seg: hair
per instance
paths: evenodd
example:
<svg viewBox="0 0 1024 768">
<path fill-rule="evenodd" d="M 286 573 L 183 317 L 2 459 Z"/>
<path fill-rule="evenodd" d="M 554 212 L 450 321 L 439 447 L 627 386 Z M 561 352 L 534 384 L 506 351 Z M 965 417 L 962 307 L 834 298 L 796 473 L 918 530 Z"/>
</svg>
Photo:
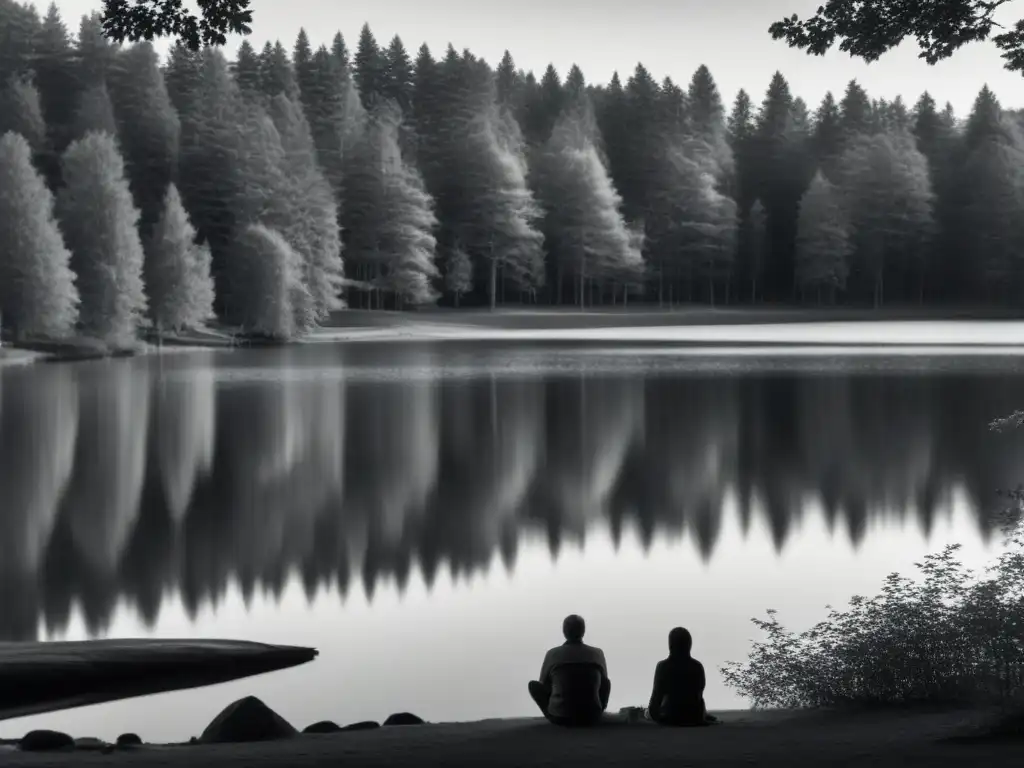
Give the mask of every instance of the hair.
<svg viewBox="0 0 1024 768">
<path fill-rule="evenodd" d="M 692 648 L 692 638 L 691 634 L 687 629 L 680 627 L 676 627 L 669 632 L 668 641 L 669 645 L 670 655 L 689 655 Z"/>
<path fill-rule="evenodd" d="M 585 624 L 584 620 L 581 616 L 573 614 L 566 617 L 563 622 L 563 634 L 567 641 L 581 641 L 585 632 Z"/>
</svg>

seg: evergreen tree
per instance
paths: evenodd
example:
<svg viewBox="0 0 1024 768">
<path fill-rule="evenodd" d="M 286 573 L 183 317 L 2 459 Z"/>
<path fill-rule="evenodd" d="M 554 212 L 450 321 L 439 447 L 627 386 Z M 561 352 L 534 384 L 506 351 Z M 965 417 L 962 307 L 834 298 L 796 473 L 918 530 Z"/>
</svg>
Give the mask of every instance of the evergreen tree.
<svg viewBox="0 0 1024 768">
<path fill-rule="evenodd" d="M 278 94 L 282 94 L 291 99 L 296 99 L 300 97 L 299 88 L 289 56 L 283 45 L 278 41 L 271 45 L 268 41 L 260 55 L 261 63 L 261 89 L 266 99 L 271 99 Z"/>
<path fill-rule="evenodd" d="M 342 306 L 339 296 L 344 276 L 338 220 L 338 211 L 333 190 L 317 164 L 317 154 L 308 124 L 300 106 L 279 94 L 271 104 L 271 116 L 281 140 L 284 166 L 290 189 L 288 195 L 299 211 L 292 224 L 279 230 L 303 258 L 303 275 L 305 285 L 312 302 L 312 320 L 298 322 L 300 327 L 307 327 L 328 317 L 330 312 Z"/>
<path fill-rule="evenodd" d="M 334 37 L 330 51 L 331 55 L 335 62 L 341 75 L 342 79 L 346 80 L 350 79 L 350 64 L 348 50 L 342 34 L 339 30 Z"/>
<path fill-rule="evenodd" d="M 143 251 L 137 228 L 139 213 L 132 200 L 123 162 L 113 137 L 100 133 L 91 133 L 70 145 L 63 157 L 63 176 L 65 184 L 57 198 L 57 209 L 65 239 L 72 255 L 71 262 L 81 297 L 80 322 L 86 332 L 116 343 L 132 341 L 147 304 L 142 281 Z"/>
<path fill-rule="evenodd" d="M 349 258 L 356 264 L 361 278 L 376 290 L 392 293 L 400 303 L 419 304 L 428 303 L 437 298 L 429 282 L 438 275 L 434 260 L 435 240 L 432 231 L 436 223 L 432 202 L 418 173 L 403 160 L 399 146 L 400 113 L 387 103 L 378 105 L 353 151 L 346 178 L 343 220 L 349 233 Z"/>
<path fill-rule="evenodd" d="M 806 189 L 812 174 L 811 158 L 807 155 L 808 141 L 800 123 L 788 83 L 778 71 L 772 79 L 758 116 L 756 145 L 757 165 L 757 197 L 764 205 L 767 214 L 768 254 L 765 277 L 765 294 L 777 300 L 787 300 L 792 297 L 794 286 L 794 259 L 799 201 Z"/>
<path fill-rule="evenodd" d="M 117 135 L 117 126 L 112 102 L 105 83 L 101 83 L 90 86 L 80 93 L 78 100 L 78 104 L 71 131 L 73 137 L 80 138 L 92 132 L 104 133 L 116 139 Z"/>
<path fill-rule="evenodd" d="M 248 40 L 243 40 L 237 53 L 236 59 L 231 69 L 235 80 L 240 90 L 246 98 L 252 99 L 262 92 L 261 86 L 262 81 L 260 56 L 255 50 Z"/>
<path fill-rule="evenodd" d="M 832 185 L 819 170 L 800 202 L 796 256 L 796 273 L 797 281 L 803 291 L 816 291 L 820 302 L 822 289 L 826 291 L 829 298 L 833 300 L 835 291 L 844 289 L 849 269 L 847 261 L 852 252 L 848 228 L 841 202 Z"/>
<path fill-rule="evenodd" d="M 75 49 L 75 58 L 78 81 L 84 87 L 89 88 L 107 83 L 108 74 L 114 63 L 118 50 L 104 35 L 100 14 L 94 13 L 82 17 Z"/>
<path fill-rule="evenodd" d="M 299 98 L 304 109 L 310 109 L 314 96 L 313 63 L 313 53 L 308 36 L 304 28 L 300 28 L 292 54 L 292 65 L 295 75 Z"/>
<path fill-rule="evenodd" d="M 140 228 L 144 242 L 163 209 L 166 189 L 177 177 L 181 129 L 179 117 L 173 105 L 156 51 L 150 43 L 140 43 L 119 53 L 109 77 L 109 88 L 117 121 L 119 143 L 125 159 L 133 195 L 141 213 Z"/>
<path fill-rule="evenodd" d="M 43 150 L 46 139 L 46 125 L 43 117 L 39 94 L 30 79 L 19 75 L 11 75 L 0 90 L 0 136 L 11 131 L 24 137 L 35 154 Z"/>
<path fill-rule="evenodd" d="M 6 0 L 0 3 L 0 29 L 4 29 L 4 35 L 0 37 L 0 83 L 6 83 L 12 78 L 25 78 L 30 75 L 35 52 L 35 44 L 41 32 L 41 22 L 35 5 Z"/>
<path fill-rule="evenodd" d="M 854 79 L 848 83 L 840 108 L 840 129 L 843 136 L 844 147 L 861 135 L 870 135 L 873 131 L 873 118 L 870 100 L 866 92 Z"/>
<path fill-rule="evenodd" d="M 845 151 L 840 164 L 840 189 L 849 218 L 854 270 L 860 272 L 863 284 L 871 286 L 875 305 L 883 304 L 887 274 L 905 281 L 916 274 L 920 291 L 921 259 L 932 234 L 933 220 L 932 206 L 934 198 L 925 157 L 916 149 L 912 138 L 878 134 L 872 136 L 860 136 Z"/>
<path fill-rule="evenodd" d="M 740 251 L 741 267 L 750 284 L 750 302 L 757 302 L 762 281 L 765 271 L 768 243 L 767 236 L 767 213 L 762 202 L 758 199 L 753 202 L 742 222 L 740 236 Z"/>
<path fill-rule="evenodd" d="M 445 289 L 453 295 L 456 308 L 460 305 L 461 296 L 473 290 L 473 279 L 472 262 L 468 253 L 463 249 L 459 243 L 455 243 L 449 250 L 444 262 L 444 277 Z"/>
<path fill-rule="evenodd" d="M 48 130 L 48 152 L 42 160 L 43 171 L 52 189 L 59 187 L 60 155 L 72 139 L 72 127 L 80 85 L 76 68 L 75 54 L 68 30 L 55 3 L 51 3 L 33 43 L 32 66 L 34 82 L 39 91 L 43 114 Z"/>
<path fill-rule="evenodd" d="M 8 131 L 0 139 L 0 240 L 4 245 L 0 252 L 0 313 L 5 327 L 12 327 L 18 337 L 41 336 L 59 338 L 71 334 L 78 316 L 79 296 L 69 264 L 70 255 L 54 217 L 52 195 L 33 166 L 31 148 L 24 136 Z"/>
<path fill-rule="evenodd" d="M 181 145 L 178 180 L 178 187 L 200 239 L 210 245 L 218 299 L 226 295 L 224 268 L 228 247 L 237 224 L 232 203 L 245 183 L 242 166 L 244 155 L 239 121 L 246 113 L 246 107 L 223 56 L 213 48 L 203 51 L 198 83 L 186 102 L 186 109 L 181 112 Z"/>
<path fill-rule="evenodd" d="M 569 278 L 574 285 L 575 303 L 584 307 L 591 283 L 600 286 L 615 285 L 617 278 L 635 276 L 642 271 L 642 256 L 634 247 L 633 239 L 621 213 L 621 199 L 614 188 L 591 136 L 591 132 L 580 116 L 569 113 L 556 126 L 542 156 L 539 184 L 541 201 L 545 211 L 545 238 L 549 254 L 553 255 L 557 264 L 556 297 L 561 298 L 563 278 Z"/>
<path fill-rule="evenodd" d="M 531 94 L 532 97 L 526 107 L 526 120 L 522 128 L 527 143 L 536 147 L 547 141 L 565 106 L 566 98 L 559 74 L 553 65 L 549 64 L 540 81 L 539 88 Z"/>
<path fill-rule="evenodd" d="M 280 233 L 259 224 L 252 224 L 243 228 L 231 247 L 229 259 L 230 288 L 226 303 L 229 317 L 247 333 L 283 341 L 294 339 L 299 331 L 295 324 L 294 298 L 302 293 L 301 258 Z"/>
<path fill-rule="evenodd" d="M 306 113 L 321 169 L 340 204 L 343 181 L 345 151 L 355 139 L 365 119 L 365 114 L 356 89 L 350 78 L 343 77 L 335 56 L 322 47 L 313 55 L 312 70 L 312 93 Z"/>
<path fill-rule="evenodd" d="M 384 61 L 384 84 L 382 94 L 385 98 L 392 100 L 401 110 L 403 115 L 410 115 L 414 88 L 414 74 L 412 62 L 400 38 L 397 34 L 392 40 L 387 50 L 383 53 Z"/>
<path fill-rule="evenodd" d="M 687 92 L 686 104 L 688 125 L 693 134 L 710 147 L 717 167 L 716 172 L 716 182 L 729 189 L 733 183 L 735 171 L 735 159 L 729 142 L 724 107 L 720 93 L 709 69 L 702 65 L 694 73 Z"/>
<path fill-rule="evenodd" d="M 147 244 L 144 274 L 151 317 L 157 330 L 177 332 L 187 328 L 200 326 L 214 317 L 214 289 L 211 271 L 211 259 L 209 247 L 195 243 L 196 233 L 189 220 L 176 187 L 172 184 L 167 188 L 162 214 L 156 223 Z"/>
<path fill-rule="evenodd" d="M 368 108 L 373 106 L 384 96 L 387 80 L 387 64 L 385 56 L 381 50 L 368 24 L 364 24 L 361 30 L 358 45 L 353 61 L 353 73 L 358 90 L 363 102 Z"/>
<path fill-rule="evenodd" d="M 202 86 L 204 67 L 205 53 L 192 51 L 180 43 L 171 48 L 164 74 L 166 88 L 172 104 L 179 115 L 195 112 L 195 102 Z"/>
<path fill-rule="evenodd" d="M 495 77 L 496 81 L 497 97 L 499 105 L 510 110 L 516 115 L 521 108 L 522 92 L 522 84 L 511 53 L 506 49 L 497 68 Z"/>
<path fill-rule="evenodd" d="M 843 132 L 839 107 L 831 91 L 828 91 L 825 96 L 815 115 L 812 141 L 815 159 L 820 167 L 825 170 L 826 175 L 834 174 L 835 166 L 842 151 L 843 143 Z"/>
</svg>

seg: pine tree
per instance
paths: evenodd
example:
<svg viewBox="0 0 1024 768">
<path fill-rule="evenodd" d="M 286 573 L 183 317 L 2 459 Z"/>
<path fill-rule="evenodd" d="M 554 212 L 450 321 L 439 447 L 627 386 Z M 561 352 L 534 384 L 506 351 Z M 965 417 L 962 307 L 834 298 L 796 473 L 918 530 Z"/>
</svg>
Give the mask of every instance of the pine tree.
<svg viewBox="0 0 1024 768">
<path fill-rule="evenodd" d="M 750 282 L 751 290 L 751 302 L 757 302 L 760 284 L 765 272 L 768 241 L 767 240 L 767 214 L 764 206 L 760 200 L 756 199 L 751 206 L 741 226 L 740 241 L 742 267 Z"/>
<path fill-rule="evenodd" d="M 363 103 L 369 108 L 375 105 L 384 95 L 386 84 L 386 60 L 368 24 L 364 24 L 361 30 L 357 49 L 352 63 L 354 79 Z"/>
<path fill-rule="evenodd" d="M 240 45 L 232 70 L 234 78 L 244 96 L 249 99 L 257 98 L 262 92 L 261 58 L 246 38 Z"/>
<path fill-rule="evenodd" d="M 335 62 L 341 75 L 342 79 L 347 80 L 351 79 L 349 53 L 342 34 L 339 30 L 334 37 L 330 51 L 331 55 Z"/>
<path fill-rule="evenodd" d="M 232 245 L 229 258 L 230 287 L 226 302 L 229 317 L 247 333 L 283 341 L 293 339 L 298 331 L 295 325 L 294 297 L 302 292 L 301 258 L 279 233 L 262 225 L 254 224 L 243 228 Z"/>
<path fill-rule="evenodd" d="M 242 139 L 239 127 L 240 118 L 246 114 L 246 106 L 221 54 L 212 48 L 203 52 L 198 81 L 187 100 L 186 109 L 181 112 L 181 146 L 177 186 L 200 239 L 209 244 L 213 261 L 213 270 L 218 300 L 227 294 L 224 279 L 224 264 L 236 225 L 236 216 L 232 203 L 245 183 L 240 161 L 243 157 Z"/>
<path fill-rule="evenodd" d="M 522 85 L 511 53 L 506 49 L 497 68 L 495 78 L 498 104 L 516 114 L 521 107 Z"/>
<path fill-rule="evenodd" d="M 787 81 L 778 71 L 772 78 L 758 117 L 756 146 L 757 168 L 757 197 L 764 205 L 767 216 L 768 245 L 767 252 L 770 256 L 765 275 L 765 293 L 772 298 L 786 300 L 791 297 L 794 286 L 794 261 L 798 206 L 813 174 L 806 135 L 798 119 L 799 115 Z"/>
<path fill-rule="evenodd" d="M 313 72 L 312 59 L 313 53 L 308 36 L 304 28 L 300 28 L 292 54 L 292 65 L 297 85 L 300 101 L 304 109 L 309 109 L 314 97 Z"/>
<path fill-rule="evenodd" d="M 177 332 L 187 328 L 200 326 L 213 318 L 214 290 L 211 272 L 211 259 L 208 246 L 195 243 L 196 233 L 189 220 L 176 187 L 172 184 L 167 188 L 162 214 L 156 223 L 147 244 L 144 274 L 151 317 L 157 330 Z"/>
<path fill-rule="evenodd" d="M 35 5 L 15 2 L 2 2 L 0 6 L 0 27 L 6 31 L 0 39 L 0 83 L 5 83 L 12 78 L 24 79 L 30 75 L 35 52 L 35 43 L 41 32 L 41 22 Z"/>
<path fill-rule="evenodd" d="M 621 199 L 614 187 L 591 136 L 591 131 L 578 115 L 566 114 L 556 126 L 541 158 L 538 183 L 542 204 L 545 209 L 545 240 L 557 263 L 556 296 L 561 297 L 562 278 L 567 277 L 574 283 L 576 303 L 585 306 L 590 284 L 615 286 L 621 277 L 626 284 L 642 270 L 642 256 L 634 247 L 634 241 L 621 213 Z"/>
<path fill-rule="evenodd" d="M 925 159 L 917 149 L 911 137 L 877 134 L 873 136 L 860 136 L 845 151 L 840 164 L 840 189 L 849 218 L 851 241 L 854 248 L 853 265 L 860 269 L 872 286 L 873 300 L 877 307 L 884 301 L 886 276 L 895 273 L 902 276 L 920 271 L 919 260 L 932 234 L 933 220 L 932 206 L 934 197 Z"/>
<path fill-rule="evenodd" d="M 720 93 L 709 69 L 702 65 L 697 69 L 692 78 L 687 93 L 687 123 L 694 135 L 710 147 L 717 167 L 716 174 L 716 181 L 728 189 L 733 185 L 735 170 L 735 159 L 729 143 L 724 107 Z"/>
<path fill-rule="evenodd" d="M 55 3 L 51 3 L 33 42 L 32 68 L 34 82 L 39 91 L 43 114 L 48 130 L 48 152 L 42 160 L 42 168 L 51 188 L 58 188 L 60 179 L 60 155 L 71 140 L 71 132 L 80 84 L 76 70 L 75 54 L 70 35 Z"/>
<path fill-rule="evenodd" d="M 180 116 L 196 111 L 195 103 L 202 85 L 206 52 L 193 52 L 180 42 L 171 47 L 164 75 L 166 87 L 172 104 Z"/>
<path fill-rule="evenodd" d="M 466 203 L 466 219 L 461 228 L 464 240 L 485 268 L 482 272 L 488 276 L 486 292 L 493 310 L 497 304 L 499 271 L 515 285 L 527 291 L 544 285 L 542 236 L 536 227 L 542 214 L 528 186 L 524 144 L 517 126 L 509 115 L 500 113 L 495 105 L 489 110 L 468 122 L 460 168 Z"/>
<path fill-rule="evenodd" d="M 289 182 L 288 196 L 299 212 L 292 224 L 279 230 L 303 258 L 304 282 L 312 302 L 311 319 L 297 321 L 300 328 L 306 328 L 327 318 L 330 312 L 342 306 L 339 296 L 344 276 L 338 220 L 338 211 L 333 191 L 320 169 L 309 125 L 299 105 L 279 94 L 271 103 L 271 117 L 280 137 L 285 172 Z"/>
<path fill-rule="evenodd" d="M 414 75 L 412 62 L 400 37 L 396 35 L 392 40 L 387 50 L 383 53 L 384 61 L 384 83 L 382 95 L 396 103 L 401 110 L 403 115 L 410 115 L 414 86 Z"/>
<path fill-rule="evenodd" d="M 77 107 L 70 134 L 75 138 L 81 138 L 92 132 L 104 133 L 116 139 L 117 135 L 117 126 L 112 102 L 105 83 L 101 83 L 90 86 L 80 93 Z"/>
<path fill-rule="evenodd" d="M 314 53 L 312 65 L 312 95 L 306 113 L 320 166 L 340 205 L 346 151 L 355 140 L 366 117 L 357 91 L 350 78 L 344 77 L 334 55 L 322 47 Z"/>
<path fill-rule="evenodd" d="M 816 291 L 820 302 L 821 290 L 825 290 L 830 298 L 834 298 L 834 291 L 844 289 L 849 270 L 848 260 L 852 253 L 848 227 L 839 196 L 824 176 L 819 170 L 801 201 L 799 214 L 796 259 L 796 277 L 801 289 Z"/>
<path fill-rule="evenodd" d="M 137 228 L 139 213 L 132 200 L 122 160 L 113 137 L 100 133 L 91 133 L 70 145 L 63 157 L 63 176 L 65 183 L 57 199 L 57 209 L 63 233 L 72 255 L 71 266 L 78 279 L 77 283 L 81 298 L 80 321 L 85 331 L 105 340 L 120 343 L 132 340 L 147 304 L 142 281 L 143 251 Z"/>
<path fill-rule="evenodd" d="M 826 94 L 815 115 L 814 128 L 812 139 L 815 158 L 819 166 L 825 170 L 826 175 L 834 174 L 835 166 L 842 151 L 843 135 L 839 108 L 831 91 Z"/>
<path fill-rule="evenodd" d="M 87 88 L 107 83 L 108 74 L 113 65 L 117 51 L 116 47 L 110 43 L 104 34 L 100 13 L 82 16 L 75 48 L 75 57 L 77 73 L 80 83 Z"/>
<path fill-rule="evenodd" d="M 21 135 L 8 131 L 0 139 L 0 241 L 5 245 L 0 251 L 0 310 L 5 327 L 13 327 L 19 337 L 34 336 L 63 337 L 71 334 L 78 316 L 79 296 L 69 264 L 70 256 L 54 217 L 52 195 L 32 164 L 32 153 L 28 141 Z"/>
<path fill-rule="evenodd" d="M 12 131 L 24 137 L 35 154 L 43 149 L 46 139 L 46 125 L 43 117 L 39 94 L 30 79 L 19 75 L 13 75 L 8 78 L 0 92 L 0 135 Z"/>
<path fill-rule="evenodd" d="M 271 45 L 268 40 L 260 56 L 261 64 L 261 89 L 265 98 L 269 100 L 280 93 L 291 99 L 299 98 L 299 88 L 289 56 L 283 45 L 278 41 Z"/>
<path fill-rule="evenodd" d="M 141 212 L 140 229 L 144 241 L 163 210 L 166 188 L 177 179 L 181 129 L 179 116 L 172 103 L 156 51 L 150 43 L 141 43 L 119 52 L 109 76 L 109 88 L 114 107 L 120 147 L 124 155 L 134 198 Z"/>
<path fill-rule="evenodd" d="M 462 294 L 473 291 L 473 277 L 472 262 L 468 253 L 463 249 L 459 243 L 455 243 L 449 250 L 444 262 L 444 277 L 445 289 L 453 295 L 455 307 L 459 307 Z"/>
<path fill-rule="evenodd" d="M 415 304 L 429 303 L 437 297 L 429 282 L 438 275 L 434 261 L 435 239 L 432 233 L 436 223 L 432 202 L 418 173 L 403 160 L 399 146 L 400 112 L 384 102 L 376 108 L 352 154 L 346 181 L 343 221 L 350 235 L 348 255 L 357 266 L 360 276 L 377 290 L 393 293 L 399 302 Z"/>
<path fill-rule="evenodd" d="M 870 99 L 865 91 L 854 79 L 848 83 L 840 108 L 840 129 L 843 135 L 844 147 L 861 135 L 868 135 L 872 133 L 873 117 Z"/>
</svg>

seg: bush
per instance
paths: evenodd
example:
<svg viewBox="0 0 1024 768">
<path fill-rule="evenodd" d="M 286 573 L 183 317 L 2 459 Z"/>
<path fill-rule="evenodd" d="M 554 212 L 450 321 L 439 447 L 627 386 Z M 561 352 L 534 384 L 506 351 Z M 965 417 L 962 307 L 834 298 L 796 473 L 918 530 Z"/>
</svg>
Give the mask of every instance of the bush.
<svg viewBox="0 0 1024 768">
<path fill-rule="evenodd" d="M 749 699 L 755 708 L 801 708 L 852 705 L 977 704 L 1019 705 L 1023 703 L 1021 685 L 1024 675 L 1024 528 L 1021 516 L 1023 491 L 1010 493 L 1015 505 L 1004 513 L 1004 551 L 981 575 L 969 571 L 955 557 L 960 545 L 953 545 L 915 565 L 921 578 L 915 580 L 893 574 L 888 577 L 880 594 L 872 598 L 854 597 L 845 612 L 830 608 L 827 619 L 799 635 L 785 629 L 771 609 L 766 620 L 752 620 L 768 637 L 754 644 L 746 663 L 729 662 L 721 670 L 727 684 Z"/>
</svg>

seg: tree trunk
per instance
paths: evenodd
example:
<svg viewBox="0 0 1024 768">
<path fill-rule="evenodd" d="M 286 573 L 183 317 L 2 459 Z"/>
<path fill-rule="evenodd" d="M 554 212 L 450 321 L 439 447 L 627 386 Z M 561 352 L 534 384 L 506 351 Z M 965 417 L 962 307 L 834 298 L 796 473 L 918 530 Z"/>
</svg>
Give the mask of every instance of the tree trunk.
<svg viewBox="0 0 1024 768">
<path fill-rule="evenodd" d="M 492 312 L 496 309 L 497 291 L 497 262 L 495 258 L 493 242 L 491 243 L 490 250 L 490 266 L 489 289 L 490 308 Z"/>
</svg>

